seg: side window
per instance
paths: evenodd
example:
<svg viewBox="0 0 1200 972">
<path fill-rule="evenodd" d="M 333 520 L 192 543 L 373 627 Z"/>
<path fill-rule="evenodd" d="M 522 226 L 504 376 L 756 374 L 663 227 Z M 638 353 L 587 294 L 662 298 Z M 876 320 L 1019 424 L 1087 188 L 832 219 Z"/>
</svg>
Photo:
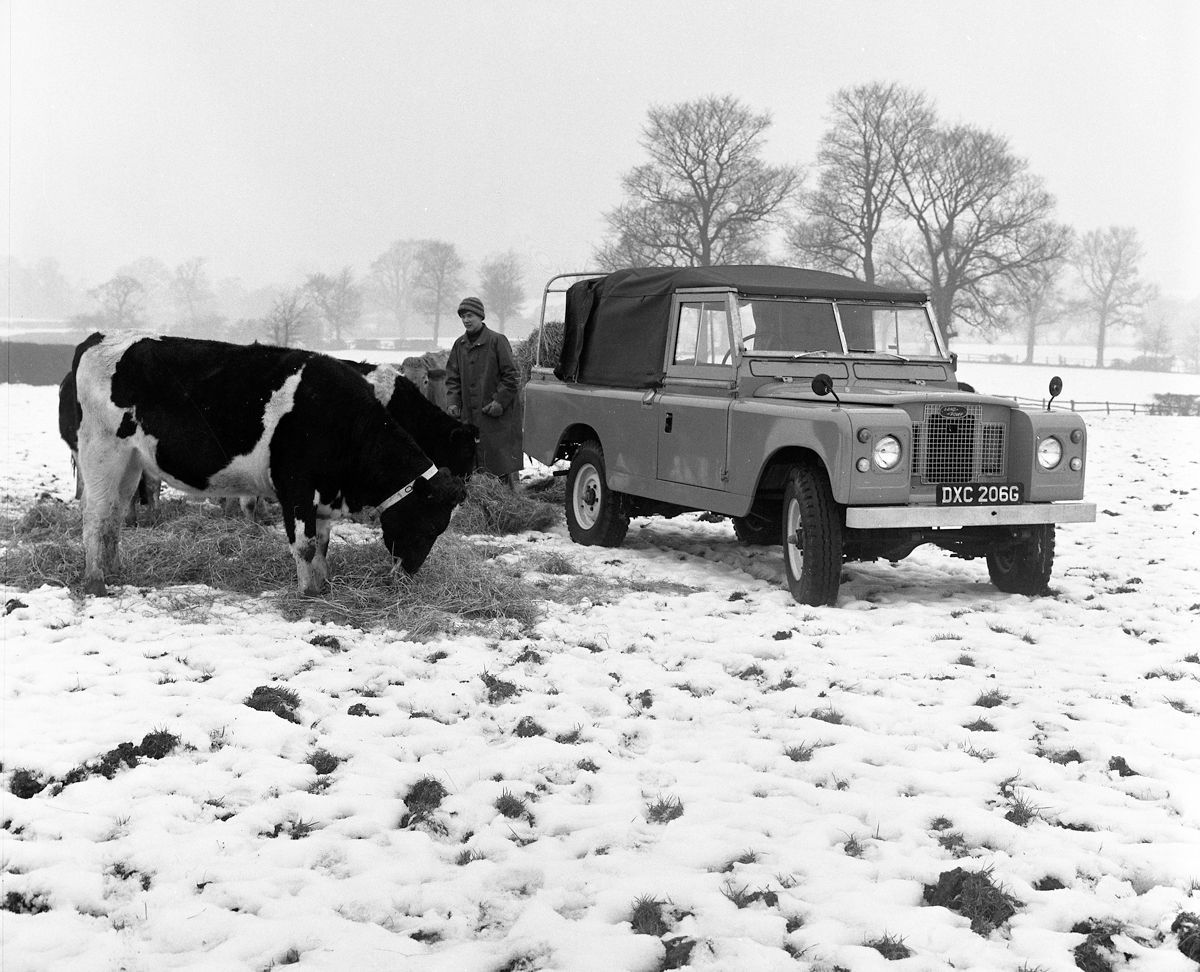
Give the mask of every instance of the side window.
<svg viewBox="0 0 1200 972">
<path fill-rule="evenodd" d="M 721 365 L 730 363 L 729 352 L 730 348 L 728 312 L 725 303 L 706 303 L 704 305 L 696 357 L 697 364 Z"/>
<path fill-rule="evenodd" d="M 699 303 L 685 303 L 680 305 L 680 317 L 672 363 L 680 365 L 696 365 L 696 349 L 700 328 L 703 306 Z"/>
<path fill-rule="evenodd" d="M 728 366 L 730 362 L 730 334 L 728 310 L 724 301 L 695 301 L 680 303 L 679 308 L 679 320 L 672 360 L 672 365 L 689 366 Z"/>
</svg>

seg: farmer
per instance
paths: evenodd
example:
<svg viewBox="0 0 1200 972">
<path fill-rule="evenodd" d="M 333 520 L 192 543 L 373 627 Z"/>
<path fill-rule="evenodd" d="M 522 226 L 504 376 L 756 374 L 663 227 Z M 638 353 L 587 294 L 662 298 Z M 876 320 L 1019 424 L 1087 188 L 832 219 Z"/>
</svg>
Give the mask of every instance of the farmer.
<svg viewBox="0 0 1200 972">
<path fill-rule="evenodd" d="M 510 344 L 506 337 L 489 329 L 484 323 L 485 309 L 480 298 L 471 296 L 463 299 L 457 310 L 466 332 L 453 343 L 446 365 L 445 389 L 447 409 L 452 416 L 477 426 L 480 430 L 476 461 L 477 467 L 500 478 L 511 490 L 515 485 L 518 471 L 523 467 L 522 428 L 519 395 L 519 373 L 514 361 Z"/>
</svg>

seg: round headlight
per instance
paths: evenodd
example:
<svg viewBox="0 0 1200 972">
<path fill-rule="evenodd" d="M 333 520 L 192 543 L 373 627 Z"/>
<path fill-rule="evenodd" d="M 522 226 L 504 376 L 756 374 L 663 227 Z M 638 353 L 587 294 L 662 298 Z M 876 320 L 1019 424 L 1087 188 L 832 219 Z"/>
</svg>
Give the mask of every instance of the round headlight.
<svg viewBox="0 0 1200 972">
<path fill-rule="evenodd" d="M 888 435 L 879 439 L 874 445 L 872 458 L 877 467 L 884 470 L 890 470 L 896 467 L 900 462 L 902 451 L 901 442 L 894 436 Z"/>
<path fill-rule="evenodd" d="M 1049 436 L 1039 441 L 1037 449 L 1037 457 L 1038 463 L 1042 468 L 1047 470 L 1054 469 L 1062 461 L 1063 447 L 1059 439 L 1053 436 Z"/>
</svg>

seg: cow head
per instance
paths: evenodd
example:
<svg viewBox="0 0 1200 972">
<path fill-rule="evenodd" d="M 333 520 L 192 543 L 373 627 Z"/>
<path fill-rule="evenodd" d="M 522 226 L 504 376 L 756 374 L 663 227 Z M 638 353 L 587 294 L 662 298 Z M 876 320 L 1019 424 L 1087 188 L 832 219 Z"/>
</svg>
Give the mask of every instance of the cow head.
<svg viewBox="0 0 1200 972">
<path fill-rule="evenodd" d="M 384 543 L 393 557 L 399 559 L 404 570 L 410 575 L 415 574 L 423 564 L 437 539 L 447 528 L 454 509 L 466 496 L 466 484 L 443 467 L 430 480 L 418 479 L 412 494 L 383 512 L 381 516 Z"/>
</svg>

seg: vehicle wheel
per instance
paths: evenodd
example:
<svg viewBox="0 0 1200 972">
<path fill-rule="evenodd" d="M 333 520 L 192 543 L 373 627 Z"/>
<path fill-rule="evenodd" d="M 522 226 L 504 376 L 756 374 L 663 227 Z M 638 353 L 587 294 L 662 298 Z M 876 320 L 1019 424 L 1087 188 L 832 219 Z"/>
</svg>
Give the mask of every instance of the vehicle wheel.
<svg viewBox="0 0 1200 972">
<path fill-rule="evenodd" d="M 991 581 L 1001 592 L 1033 596 L 1045 593 L 1052 572 L 1055 550 L 1055 526 L 1051 524 L 1033 526 L 1028 536 L 1010 543 L 999 543 L 985 556 Z"/>
<path fill-rule="evenodd" d="M 734 533 L 742 543 L 749 545 L 773 545 L 779 542 L 780 534 L 778 513 L 771 515 L 756 504 L 745 517 L 732 517 Z"/>
<path fill-rule="evenodd" d="M 581 445 L 572 459 L 567 478 L 565 510 L 569 536 L 578 544 L 614 547 L 620 546 L 627 532 L 629 520 L 622 495 L 611 490 L 607 485 L 602 448 L 597 441 L 588 441 Z"/>
<path fill-rule="evenodd" d="M 813 606 L 834 605 L 839 590 L 843 555 L 843 514 L 833 497 L 824 472 L 812 466 L 802 465 L 793 468 L 788 475 L 784 494 L 782 518 L 782 538 L 786 576 L 789 588 L 796 601 Z"/>
</svg>

